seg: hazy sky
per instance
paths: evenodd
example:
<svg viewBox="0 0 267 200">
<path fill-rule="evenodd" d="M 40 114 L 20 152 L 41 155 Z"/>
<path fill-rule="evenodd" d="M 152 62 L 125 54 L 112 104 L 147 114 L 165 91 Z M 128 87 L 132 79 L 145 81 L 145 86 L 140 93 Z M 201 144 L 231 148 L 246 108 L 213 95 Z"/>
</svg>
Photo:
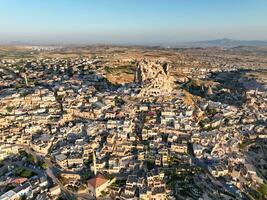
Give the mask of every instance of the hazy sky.
<svg viewBox="0 0 267 200">
<path fill-rule="evenodd" d="M 0 42 L 20 41 L 24 42 L 47 43 L 88 43 L 149 44 L 173 44 L 184 41 L 194 41 L 221 38 L 267 40 L 267 0 L 0 0 Z"/>
</svg>

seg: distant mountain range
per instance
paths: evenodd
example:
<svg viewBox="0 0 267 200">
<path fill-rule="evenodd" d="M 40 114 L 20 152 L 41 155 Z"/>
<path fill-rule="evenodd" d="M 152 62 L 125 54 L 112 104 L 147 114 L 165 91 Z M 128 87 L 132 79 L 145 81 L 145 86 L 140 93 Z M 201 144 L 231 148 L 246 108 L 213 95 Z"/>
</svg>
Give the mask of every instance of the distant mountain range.
<svg viewBox="0 0 267 200">
<path fill-rule="evenodd" d="M 267 41 L 253 40 L 234 40 L 226 38 L 222 38 L 224 39 L 211 40 L 203 41 L 192 42 L 188 42 L 180 45 L 187 47 L 220 47 L 231 48 L 241 46 L 248 46 L 267 47 Z"/>
<path fill-rule="evenodd" d="M 210 40 L 202 41 L 190 42 L 186 42 L 175 44 L 169 44 L 168 48 L 169 47 L 188 48 L 195 48 L 216 47 L 230 48 L 239 47 L 267 47 L 267 41 L 259 40 L 236 40 L 225 38 L 222 39 Z M 9 45 L 28 46 L 35 45 L 52 46 L 57 44 L 42 44 L 18 41 L 4 42 L 0 41 L 0 45 Z M 61 46 L 82 46 L 84 45 L 67 44 L 63 45 L 62 43 Z M 157 47 L 159 48 L 167 45 L 161 44 L 163 45 L 153 46 L 149 45 L 148 47 Z M 90 44 L 83 44 L 85 45 L 89 45 L 90 47 Z M 140 45 L 136 45 L 138 46 L 142 46 L 141 43 Z M 128 45 L 131 46 L 136 46 L 134 45 Z M 148 45 L 143 45 L 146 46 Z"/>
</svg>

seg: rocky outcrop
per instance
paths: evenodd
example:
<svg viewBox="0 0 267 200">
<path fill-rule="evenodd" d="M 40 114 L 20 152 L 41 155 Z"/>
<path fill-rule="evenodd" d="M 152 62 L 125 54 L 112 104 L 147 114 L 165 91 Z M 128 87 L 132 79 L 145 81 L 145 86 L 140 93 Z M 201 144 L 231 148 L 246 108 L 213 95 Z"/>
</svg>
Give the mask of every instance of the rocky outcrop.
<svg viewBox="0 0 267 200">
<path fill-rule="evenodd" d="M 141 91 L 139 95 L 142 96 L 158 96 L 170 94 L 173 90 L 174 84 L 174 80 L 173 82 L 172 77 L 170 77 L 168 72 L 169 68 L 169 64 L 165 62 L 148 60 L 149 59 L 143 59 L 137 64 L 137 68 L 135 76 L 135 82 L 136 82 L 142 85 L 142 87 Z"/>
</svg>

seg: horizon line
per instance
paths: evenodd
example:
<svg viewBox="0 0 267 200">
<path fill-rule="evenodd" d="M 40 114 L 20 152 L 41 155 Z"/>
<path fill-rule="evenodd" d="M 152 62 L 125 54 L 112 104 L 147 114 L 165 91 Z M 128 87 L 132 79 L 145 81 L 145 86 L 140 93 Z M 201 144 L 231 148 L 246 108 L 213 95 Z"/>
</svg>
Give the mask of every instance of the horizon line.
<svg viewBox="0 0 267 200">
<path fill-rule="evenodd" d="M 159 46 L 186 45 L 209 42 L 221 41 L 236 42 L 250 42 L 267 43 L 267 39 L 241 39 L 223 38 L 219 38 L 217 39 L 197 40 L 178 41 L 176 42 L 147 42 L 149 43 L 141 42 L 122 42 L 124 41 L 118 42 L 70 42 L 40 42 L 30 42 L 17 40 L 11 41 L 0 41 L 0 45 L 5 46 L 99 46 L 150 46 Z"/>
</svg>

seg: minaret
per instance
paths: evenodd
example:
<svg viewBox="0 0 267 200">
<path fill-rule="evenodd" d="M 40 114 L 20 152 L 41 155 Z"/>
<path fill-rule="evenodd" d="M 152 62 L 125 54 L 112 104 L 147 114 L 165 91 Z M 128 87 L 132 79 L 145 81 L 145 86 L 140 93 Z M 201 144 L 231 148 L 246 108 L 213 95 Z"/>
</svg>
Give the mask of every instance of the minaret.
<svg viewBox="0 0 267 200">
<path fill-rule="evenodd" d="M 97 174 L 96 161 L 95 151 L 93 151 L 93 160 L 94 174 L 96 175 Z"/>
<path fill-rule="evenodd" d="M 24 73 L 24 77 L 26 85 L 26 86 L 30 86 L 28 84 L 27 76 L 26 73 Z"/>
</svg>

